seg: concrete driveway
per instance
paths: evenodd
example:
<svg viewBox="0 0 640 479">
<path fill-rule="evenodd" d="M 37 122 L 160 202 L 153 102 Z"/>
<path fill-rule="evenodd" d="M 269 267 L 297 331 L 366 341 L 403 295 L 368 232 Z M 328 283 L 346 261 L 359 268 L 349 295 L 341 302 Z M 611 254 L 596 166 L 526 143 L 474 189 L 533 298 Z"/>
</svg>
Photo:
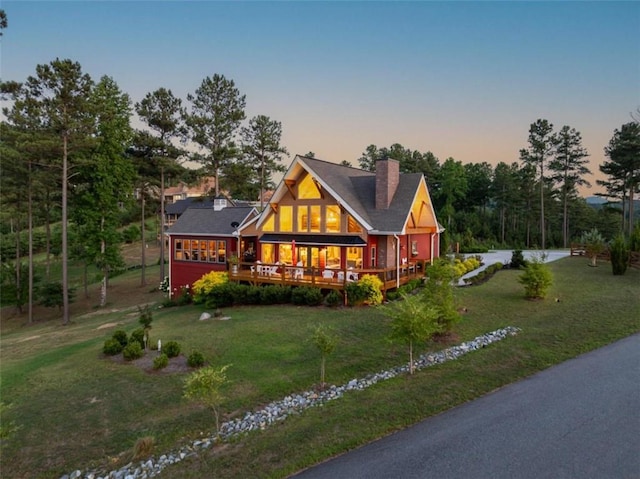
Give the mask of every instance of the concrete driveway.
<svg viewBox="0 0 640 479">
<path fill-rule="evenodd" d="M 489 266 L 498 262 L 505 264 L 510 263 L 513 252 L 513 250 L 491 250 L 491 252 L 479 254 L 483 259 L 483 265 L 479 268 L 462 276 L 459 280 L 458 285 L 463 287 L 466 283 L 465 279 L 476 275 Z M 529 260 L 535 257 L 540 257 L 544 252 L 545 256 L 545 262 L 551 262 L 565 257 L 570 255 L 570 250 L 523 250 L 523 255 L 526 260 Z M 469 254 L 464 257 L 476 256 L 476 254 Z"/>
</svg>

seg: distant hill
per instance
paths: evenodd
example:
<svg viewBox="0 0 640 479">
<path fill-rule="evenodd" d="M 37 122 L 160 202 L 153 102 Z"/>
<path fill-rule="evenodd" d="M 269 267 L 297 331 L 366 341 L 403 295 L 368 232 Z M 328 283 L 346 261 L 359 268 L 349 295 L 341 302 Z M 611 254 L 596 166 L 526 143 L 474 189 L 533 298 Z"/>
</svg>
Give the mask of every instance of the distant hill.
<svg viewBox="0 0 640 479">
<path fill-rule="evenodd" d="M 591 196 L 586 198 L 586 200 L 587 204 L 594 205 L 600 205 L 606 203 L 607 203 L 608 200 L 602 197 L 598 196 Z"/>
</svg>

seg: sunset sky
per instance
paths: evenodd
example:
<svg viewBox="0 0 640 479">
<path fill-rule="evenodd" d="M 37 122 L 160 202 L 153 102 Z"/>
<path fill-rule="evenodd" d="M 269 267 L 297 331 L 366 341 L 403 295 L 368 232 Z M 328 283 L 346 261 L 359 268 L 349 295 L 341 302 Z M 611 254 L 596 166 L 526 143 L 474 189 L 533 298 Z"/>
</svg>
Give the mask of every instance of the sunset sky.
<svg viewBox="0 0 640 479">
<path fill-rule="evenodd" d="M 134 102 L 159 87 L 169 88 L 186 103 L 186 95 L 196 89 L 204 78 L 218 73 L 234 80 L 247 102 L 247 117 L 263 114 L 283 123 L 283 142 L 292 156 L 313 151 L 318 158 L 336 162 L 348 160 L 354 165 L 368 145 L 387 146 L 397 142 L 410 149 L 433 152 L 442 162 L 449 157 L 466 162 L 518 162 L 520 149 L 526 147 L 529 125 L 540 117 L 550 120 L 558 131 L 564 124 L 580 130 L 595 174 L 605 157 L 603 151 L 615 129 L 632 120 L 630 114 L 640 106 L 640 2 L 265 2 L 161 1 L 119 2 L 114 1 L 42 2 L 4 0 L 0 5 L 7 13 L 9 25 L 1 39 L 1 79 L 22 81 L 35 72 L 35 66 L 61 57 L 75 60 L 97 81 L 103 74 L 113 77 Z M 596 186 L 582 192 L 586 196 L 602 190 Z"/>
</svg>

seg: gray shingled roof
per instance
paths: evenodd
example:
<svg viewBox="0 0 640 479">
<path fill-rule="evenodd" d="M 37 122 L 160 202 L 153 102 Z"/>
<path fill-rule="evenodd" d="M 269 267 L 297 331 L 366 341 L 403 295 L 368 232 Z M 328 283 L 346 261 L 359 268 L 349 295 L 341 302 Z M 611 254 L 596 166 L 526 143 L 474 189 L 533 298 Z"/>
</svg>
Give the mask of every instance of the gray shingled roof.
<svg viewBox="0 0 640 479">
<path fill-rule="evenodd" d="M 232 236 L 237 227 L 230 226 L 233 223 L 241 224 L 251 218 L 255 208 L 251 207 L 228 207 L 216 212 L 211 208 L 188 208 L 167 231 L 167 234 L 172 235 L 186 234 L 191 235 L 203 235 Z"/>
<path fill-rule="evenodd" d="M 173 203 L 165 205 L 165 214 L 181 214 L 189 208 L 213 208 L 213 202 L 210 198 L 194 197 L 190 197 L 182 200 L 178 200 Z"/>
<path fill-rule="evenodd" d="M 315 176 L 326 184 L 360 216 L 368 222 L 375 230 L 383 232 L 401 232 L 410 213 L 413 201 L 423 175 L 419 173 L 400 174 L 400 181 L 389 208 L 384 210 L 375 209 L 375 173 L 306 157 L 299 158 L 310 168 Z"/>
</svg>

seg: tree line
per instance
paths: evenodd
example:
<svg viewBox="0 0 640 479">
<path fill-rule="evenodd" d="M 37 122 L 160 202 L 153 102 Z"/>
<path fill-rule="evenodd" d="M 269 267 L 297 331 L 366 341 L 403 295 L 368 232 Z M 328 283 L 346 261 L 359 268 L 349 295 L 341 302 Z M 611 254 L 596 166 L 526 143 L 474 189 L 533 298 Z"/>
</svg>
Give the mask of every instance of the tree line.
<svg viewBox="0 0 640 479">
<path fill-rule="evenodd" d="M 145 282 L 145 218 L 162 213 L 163 202 L 157 202 L 166 186 L 181 181 L 189 183 L 204 175 L 215 177 L 215 195 L 225 192 L 235 199 L 262 200 L 264 192 L 275 187 L 273 176 L 286 168 L 281 162 L 290 154 L 282 144 L 282 124 L 264 114 L 246 120 L 246 98 L 231 80 L 218 73 L 206 78 L 183 100 L 164 87 L 149 92 L 135 104 L 109 75 L 94 81 L 76 61 L 58 59 L 35 67 L 35 73 L 23 81 L 2 81 L 0 91 L 6 103 L 0 128 L 2 232 L 15 231 L 15 254 L 8 255 L 2 247 L 3 272 L 9 259 L 16 259 L 12 273 L 18 291 L 28 291 L 28 297 L 16 304 L 29 304 L 29 320 L 32 316 L 34 227 L 44 227 L 47 280 L 57 232 L 51 226 L 59 223 L 63 324 L 69 321 L 68 258 L 99 267 L 102 278 L 101 304 L 105 305 L 109 274 L 122 266 L 120 229 L 136 216 L 140 222 L 142 241 L 142 286 Z M 511 164 L 465 164 L 448 157 L 442 164 L 431 152 L 421 153 L 396 144 L 381 148 L 371 144 L 357 161 L 362 169 L 375 170 L 375 160 L 385 157 L 399 160 L 401 171 L 424 173 L 439 217 L 446 229 L 445 244 L 539 247 L 564 245 L 582 231 L 595 227 L 610 235 L 633 223 L 633 198 L 638 189 L 639 125 L 634 121 L 617 130 L 605 151 L 610 160 L 600 168 L 607 176 L 606 193 L 627 205 L 621 212 L 591 210 L 577 194 L 577 187 L 587 183 L 586 153 L 579 132 L 565 125 L 557 133 L 546 119 L 532 123 L 528 143 L 520 153 L 520 160 Z M 130 123 L 135 112 L 146 127 L 137 131 Z M 26 251 L 20 239 L 23 230 L 28 236 Z M 188 161 L 200 165 L 196 170 L 184 167 Z M 25 256 L 29 258 L 27 272 L 20 266 Z M 161 279 L 164 275 L 164 254 L 161 254 Z"/>
<path fill-rule="evenodd" d="M 640 122 L 635 119 L 616 130 L 604 150 L 608 160 L 598 167 L 607 179 L 596 181 L 607 190 L 603 195 L 608 201 L 603 208 L 590 207 L 579 194 L 578 187 L 590 185 L 588 177 L 591 173 L 587 165 L 588 152 L 583 146 L 580 132 L 566 124 L 556 131 L 552 123 L 545 119 L 538 119 L 530 125 L 528 143 L 520 150 L 518 160 L 511 163 L 501 162 L 494 166 L 486 162 L 465 164 L 450 157 L 442 162 L 430 151 L 423 153 L 396 143 L 387 148 L 369 145 L 358 160 L 359 167 L 374 172 L 376 161 L 381 158 L 397 159 L 402 173 L 421 173 L 425 176 L 439 220 L 445 228 L 444 241 L 445 250 L 455 243 L 470 252 L 479 252 L 490 247 L 513 247 L 528 248 L 567 247 L 583 233 L 595 227 L 610 239 L 620 232 L 631 233 L 638 215 L 634 210 L 634 199 L 640 188 Z"/>
</svg>

